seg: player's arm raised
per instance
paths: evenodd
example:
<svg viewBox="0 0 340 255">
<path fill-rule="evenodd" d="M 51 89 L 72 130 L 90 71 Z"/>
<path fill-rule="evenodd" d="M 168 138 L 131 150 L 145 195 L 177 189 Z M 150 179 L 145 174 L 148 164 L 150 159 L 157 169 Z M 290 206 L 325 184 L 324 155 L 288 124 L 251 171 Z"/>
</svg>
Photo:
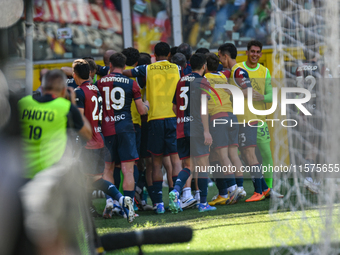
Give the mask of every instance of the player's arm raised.
<svg viewBox="0 0 340 255">
<path fill-rule="evenodd" d="M 235 70 L 234 75 L 234 80 L 237 85 L 242 89 L 242 92 L 247 99 L 248 92 L 248 89 L 249 87 L 252 88 L 250 79 L 247 71 L 239 67 Z M 253 91 L 254 93 L 254 90 Z"/>
<path fill-rule="evenodd" d="M 74 124 L 76 129 L 79 129 L 78 133 L 84 140 L 88 141 L 92 139 L 92 129 L 90 123 L 86 118 L 84 115 L 84 110 L 83 108 L 81 112 L 80 109 L 75 106 L 76 98 L 76 94 L 73 89 L 68 88 L 68 93 L 66 93 L 66 98 L 72 102 L 71 107 L 70 112 L 71 110 L 71 116 L 73 120 L 73 124 Z"/>
<path fill-rule="evenodd" d="M 62 67 L 61 69 L 65 74 L 66 76 L 71 77 L 72 77 L 72 72 L 73 74 L 72 67 Z"/>
</svg>

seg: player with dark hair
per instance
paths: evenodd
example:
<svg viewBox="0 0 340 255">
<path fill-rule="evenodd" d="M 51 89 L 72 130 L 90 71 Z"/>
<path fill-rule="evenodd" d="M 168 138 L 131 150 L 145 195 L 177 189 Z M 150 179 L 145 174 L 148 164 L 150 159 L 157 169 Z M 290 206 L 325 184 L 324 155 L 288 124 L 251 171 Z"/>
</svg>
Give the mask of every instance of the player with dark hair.
<svg viewBox="0 0 340 255">
<path fill-rule="evenodd" d="M 97 70 L 97 66 L 95 62 L 92 57 L 84 57 L 83 60 L 86 60 L 89 65 L 89 71 L 90 79 L 91 83 L 95 83 L 97 79 L 97 73 L 96 75 Z M 67 79 L 67 86 L 71 87 L 75 89 L 78 87 L 78 86 L 72 76 L 73 76 L 73 71 L 72 67 L 62 67 L 61 69 L 68 77 L 72 77 L 73 78 L 71 78 Z"/>
<path fill-rule="evenodd" d="M 200 53 L 205 54 L 210 53 L 210 50 L 206 48 L 201 47 L 203 48 L 198 48 L 195 53 Z"/>
<path fill-rule="evenodd" d="M 316 173 L 313 174 L 313 164 L 320 163 L 319 152 L 321 142 L 322 122 L 320 118 L 321 113 L 320 90 L 320 79 L 324 78 L 326 69 L 324 63 L 320 60 L 319 47 L 314 39 L 310 39 L 304 44 L 303 52 L 306 59 L 301 66 L 298 67 L 296 71 L 296 77 L 297 87 L 302 87 L 308 89 L 311 93 L 312 96 L 310 101 L 306 105 L 307 110 L 313 115 L 303 117 L 303 124 L 304 130 L 301 130 L 301 134 L 304 139 L 304 165 L 305 163 L 309 170 L 306 174 L 306 177 L 304 181 L 304 185 L 312 194 L 319 194 L 319 186 L 320 184 Z"/>
<path fill-rule="evenodd" d="M 147 204 L 143 197 L 143 188 L 145 185 L 150 195 L 151 193 L 149 187 L 152 187 L 153 183 L 152 178 L 152 161 L 151 154 L 147 151 L 148 135 L 148 116 L 144 114 L 141 118 L 141 135 L 140 158 L 145 160 L 137 162 L 142 165 L 141 168 L 145 168 L 145 172 L 141 174 L 140 178 L 136 186 L 136 192 L 135 197 L 138 203 L 138 208 L 142 210 L 153 210 L 153 207 Z M 137 66 L 146 65 L 151 64 L 151 55 L 141 51 Z M 142 99 L 146 99 L 146 89 L 145 87 L 146 81 L 145 77 L 136 77 L 138 83 L 141 88 Z"/>
<path fill-rule="evenodd" d="M 236 65 L 237 50 L 234 44 L 230 43 L 226 43 L 219 46 L 218 53 L 219 59 L 222 64 L 224 69 L 221 73 L 223 73 L 229 81 L 231 72 L 230 72 L 234 65 Z M 243 186 L 243 174 L 241 171 L 242 163 L 238 155 L 238 148 L 235 146 L 229 146 L 228 151 L 229 157 L 233 165 L 236 166 L 237 172 L 235 173 L 236 183 L 240 190 L 239 197 L 236 199 L 238 200 L 246 197 L 246 192 Z M 216 184 L 219 190 L 227 189 L 227 183 L 222 181 L 222 179 L 218 179 Z M 216 198 L 211 199 L 214 201 Z"/>
<path fill-rule="evenodd" d="M 262 55 L 262 43 L 258 41 L 254 40 L 248 43 L 246 53 L 247 57 L 246 61 L 241 63 L 242 67 L 247 70 L 253 89 L 253 104 L 255 109 L 260 110 L 266 110 L 266 103 L 272 103 L 272 93 L 271 76 L 269 70 L 258 62 Z M 257 119 L 262 120 L 261 125 L 257 127 L 257 146 L 261 154 L 262 160 L 262 165 L 267 167 L 267 171 L 264 172 L 265 181 L 269 189 L 262 191 L 266 197 L 275 196 L 279 198 L 284 196 L 272 190 L 273 172 L 269 170 L 273 165 L 273 161 L 270 146 L 270 135 L 266 121 L 266 116 L 261 115 L 257 115 Z"/>
<path fill-rule="evenodd" d="M 124 192 L 124 196 L 130 197 L 128 221 L 132 222 L 135 216 L 132 201 L 134 197 L 135 182 L 134 181 L 134 164 L 138 157 L 136 145 L 135 133 L 131 115 L 131 106 L 132 100 L 135 100 L 136 106 L 139 113 L 143 115 L 147 113 L 149 107 L 148 102 L 143 103 L 141 97 L 139 86 L 136 82 L 121 74 L 125 68 L 126 58 L 122 53 L 116 53 L 110 56 L 110 74 L 103 77 L 96 83 L 103 98 L 103 116 L 102 131 L 105 138 L 105 144 L 109 151 L 109 155 L 105 156 L 105 167 L 103 177 L 104 180 L 114 183 L 113 176 L 116 161 L 120 161 L 122 170 L 124 177 L 123 186 Z"/>
<path fill-rule="evenodd" d="M 131 66 L 137 65 L 137 63 L 139 59 L 140 55 L 138 50 L 132 47 L 127 48 L 123 49 L 122 54 L 123 54 L 127 57 L 126 66 Z"/>
<path fill-rule="evenodd" d="M 170 53 L 168 60 L 170 63 L 172 58 L 177 52 L 178 47 L 176 46 L 172 47 L 171 46 Z"/>
<path fill-rule="evenodd" d="M 168 62 L 168 58 L 170 53 L 170 46 L 164 42 L 160 42 L 155 45 L 154 52 L 157 62 L 149 65 L 139 66 L 134 69 L 124 71 L 124 75 L 131 77 L 146 77 L 146 99 L 150 101 L 150 110 L 148 114 L 148 123 L 149 127 L 148 140 L 148 151 L 152 154 L 153 168 L 153 186 L 148 189 L 152 190 L 150 196 L 156 208 L 156 213 L 161 214 L 165 212 L 162 197 L 162 189 L 163 177 L 161 169 L 164 156 L 170 155 L 172 167 L 172 178 L 174 182 L 181 168 L 181 162 L 178 156 L 177 150 L 176 131 L 176 120 L 174 112 L 172 110 L 172 97 L 175 92 L 177 82 L 180 78 L 180 68 L 175 64 Z"/>
<path fill-rule="evenodd" d="M 82 165 L 81 167 L 93 183 L 93 187 L 103 191 L 113 197 L 118 201 L 128 216 L 128 206 L 126 206 L 130 201 L 121 195 L 117 188 L 110 182 L 102 179 L 102 173 L 104 169 L 104 159 L 105 153 L 103 137 L 101 133 L 102 109 L 102 98 L 97 87 L 91 84 L 89 80 L 89 67 L 88 62 L 82 59 L 78 59 L 73 62 L 73 76 L 78 86 L 75 90 L 76 96 L 76 100 L 79 111 L 89 120 L 92 128 L 92 139 L 86 143 L 86 144 L 82 149 L 80 158 Z M 95 211 L 93 207 L 90 207 L 92 215 L 95 215 Z M 103 216 L 107 217 L 108 213 L 105 213 L 106 208 L 105 207 Z"/>
<path fill-rule="evenodd" d="M 26 168 L 25 177 L 31 179 L 39 172 L 51 166 L 59 161 L 65 152 L 67 140 L 67 127 L 73 128 L 86 140 L 90 140 L 92 136 L 91 126 L 85 117 L 81 115 L 75 104 L 74 93 L 72 89 L 66 89 L 66 75 L 60 70 L 50 70 L 43 76 L 42 85 L 42 97 L 34 99 L 30 95 L 23 98 L 19 101 L 20 118 L 22 129 L 24 159 Z M 64 97 L 71 98 L 68 100 Z"/>
<path fill-rule="evenodd" d="M 181 53 L 186 56 L 187 65 L 185 69 L 183 71 L 184 75 L 186 75 L 192 72 L 192 69 L 190 64 L 190 60 L 192 53 L 192 49 L 190 45 L 186 43 L 183 43 L 179 45 L 177 49 L 177 53 Z"/>
<path fill-rule="evenodd" d="M 216 91 L 221 100 L 221 104 L 216 104 L 213 102 L 219 102 L 217 95 L 213 94 L 215 100 L 209 100 L 208 105 L 208 109 L 210 117 L 210 131 L 214 141 L 212 146 L 213 152 L 217 154 L 217 157 L 221 165 L 231 169 L 232 165 L 228 154 L 237 154 L 238 146 L 238 126 L 229 124 L 233 122 L 237 122 L 237 118 L 232 113 L 233 109 L 229 94 L 223 88 L 215 88 L 217 84 L 227 84 L 228 82 L 224 74 L 217 71 L 219 63 L 219 58 L 214 53 L 207 53 L 207 72 L 205 76 L 209 82 L 212 88 L 216 89 Z M 226 173 L 215 173 L 216 179 L 216 183 L 219 188 L 219 196 L 211 202 L 209 203 L 210 205 L 223 204 L 231 204 L 236 203 L 242 190 L 237 186 L 234 172 L 230 171 Z M 224 124 L 214 124 L 216 119 L 221 123 L 222 120 L 226 121 L 227 125 Z"/>
<path fill-rule="evenodd" d="M 176 114 L 177 118 L 177 143 L 179 155 L 183 162 L 184 167 L 179 173 L 173 189 L 169 195 L 169 204 L 170 210 L 174 213 L 181 211 L 179 196 L 187 180 L 191 174 L 191 170 L 194 166 L 193 160 L 195 160 L 196 164 L 200 169 L 209 166 L 209 148 L 212 143 L 212 138 L 209 129 L 209 115 L 201 115 L 201 100 L 202 94 L 206 94 L 205 90 L 209 89 L 209 82 L 203 76 L 206 69 L 206 58 L 204 54 L 197 53 L 192 56 L 192 66 L 193 72 L 181 78 L 177 85 L 176 92 L 173 99 L 173 110 Z M 207 203 L 208 181 L 208 172 L 198 171 L 198 186 L 201 191 L 200 200 L 198 207 L 199 212 L 211 211 L 217 209 L 211 206 Z"/>
<path fill-rule="evenodd" d="M 251 83 L 248 72 L 243 64 L 244 63 L 237 63 L 232 67 L 231 72 L 230 80 L 232 84 L 240 88 L 245 96 L 244 105 L 244 115 L 236 115 L 239 123 L 239 143 L 240 149 L 242 156 L 246 162 L 251 168 L 251 176 L 255 190 L 254 194 L 245 201 L 250 202 L 260 201 L 265 199 L 264 191 L 270 191 L 263 177 L 261 165 L 258 160 L 255 153 L 255 149 L 257 144 L 257 121 L 249 122 L 252 120 L 256 120 L 257 116 L 253 113 L 252 113 L 248 107 L 248 100 L 247 98 L 248 88 L 252 88 L 254 92 L 255 83 Z"/>
</svg>

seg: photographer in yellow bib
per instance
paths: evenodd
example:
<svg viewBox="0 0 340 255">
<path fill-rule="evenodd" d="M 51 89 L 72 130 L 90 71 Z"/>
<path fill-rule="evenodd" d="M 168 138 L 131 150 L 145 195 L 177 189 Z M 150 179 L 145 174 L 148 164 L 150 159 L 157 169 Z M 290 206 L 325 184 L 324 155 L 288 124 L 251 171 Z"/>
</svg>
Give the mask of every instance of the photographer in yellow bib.
<svg viewBox="0 0 340 255">
<path fill-rule="evenodd" d="M 60 161 L 65 151 L 67 142 L 67 128 L 72 128 L 76 130 L 82 138 L 89 141 L 92 137 L 92 130 L 90 124 L 85 117 L 81 115 L 75 104 L 75 95 L 73 89 L 66 89 L 66 75 L 60 70 L 50 70 L 43 77 L 41 86 L 42 90 L 42 96 L 35 99 L 30 95 L 23 98 L 19 101 L 19 116 L 21 124 L 22 132 L 23 153 L 26 169 L 24 177 L 31 179 L 39 172 L 51 166 Z"/>
</svg>

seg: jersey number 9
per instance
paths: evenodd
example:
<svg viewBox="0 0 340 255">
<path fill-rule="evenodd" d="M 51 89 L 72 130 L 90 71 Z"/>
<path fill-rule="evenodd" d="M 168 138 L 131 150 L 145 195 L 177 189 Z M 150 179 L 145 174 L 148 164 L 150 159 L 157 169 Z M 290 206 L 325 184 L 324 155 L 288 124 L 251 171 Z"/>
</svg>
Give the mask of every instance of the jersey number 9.
<svg viewBox="0 0 340 255">
<path fill-rule="evenodd" d="M 105 92 L 105 100 L 106 110 L 111 110 L 111 107 L 116 110 L 120 110 L 124 107 L 125 103 L 125 91 L 120 87 L 116 87 L 111 90 L 111 93 L 110 91 L 110 87 L 103 87 L 103 91 Z M 119 95 L 118 96 L 118 97 L 115 96 Z M 111 103 L 112 101 L 112 105 Z"/>
<path fill-rule="evenodd" d="M 41 138 L 42 132 L 42 128 L 38 126 L 35 127 L 31 125 L 28 127 L 30 128 L 29 139 L 30 139 L 34 138 L 32 139 L 37 140 Z"/>
</svg>

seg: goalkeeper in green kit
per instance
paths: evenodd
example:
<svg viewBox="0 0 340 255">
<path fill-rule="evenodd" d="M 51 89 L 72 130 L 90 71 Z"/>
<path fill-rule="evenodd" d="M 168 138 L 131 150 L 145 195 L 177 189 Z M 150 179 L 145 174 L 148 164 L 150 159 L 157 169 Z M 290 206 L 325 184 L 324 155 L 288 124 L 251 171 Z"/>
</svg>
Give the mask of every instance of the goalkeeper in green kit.
<svg viewBox="0 0 340 255">
<path fill-rule="evenodd" d="M 253 105 L 255 109 L 260 110 L 266 110 L 266 103 L 272 103 L 272 92 L 271 77 L 270 72 L 267 68 L 260 64 L 258 62 L 262 55 L 262 43 L 258 41 L 254 40 L 248 43 L 246 53 L 247 57 L 247 61 L 243 62 L 243 66 L 247 71 L 249 75 L 253 89 Z M 264 173 L 263 173 L 265 181 L 268 187 L 269 187 L 268 192 L 264 192 L 266 197 L 275 196 L 279 198 L 284 196 L 272 190 L 273 176 L 273 162 L 272 155 L 270 147 L 270 135 L 266 121 L 266 116 L 257 115 L 257 118 L 263 121 L 258 123 L 257 134 L 257 146 L 259 149 L 261 154 Z"/>
</svg>

